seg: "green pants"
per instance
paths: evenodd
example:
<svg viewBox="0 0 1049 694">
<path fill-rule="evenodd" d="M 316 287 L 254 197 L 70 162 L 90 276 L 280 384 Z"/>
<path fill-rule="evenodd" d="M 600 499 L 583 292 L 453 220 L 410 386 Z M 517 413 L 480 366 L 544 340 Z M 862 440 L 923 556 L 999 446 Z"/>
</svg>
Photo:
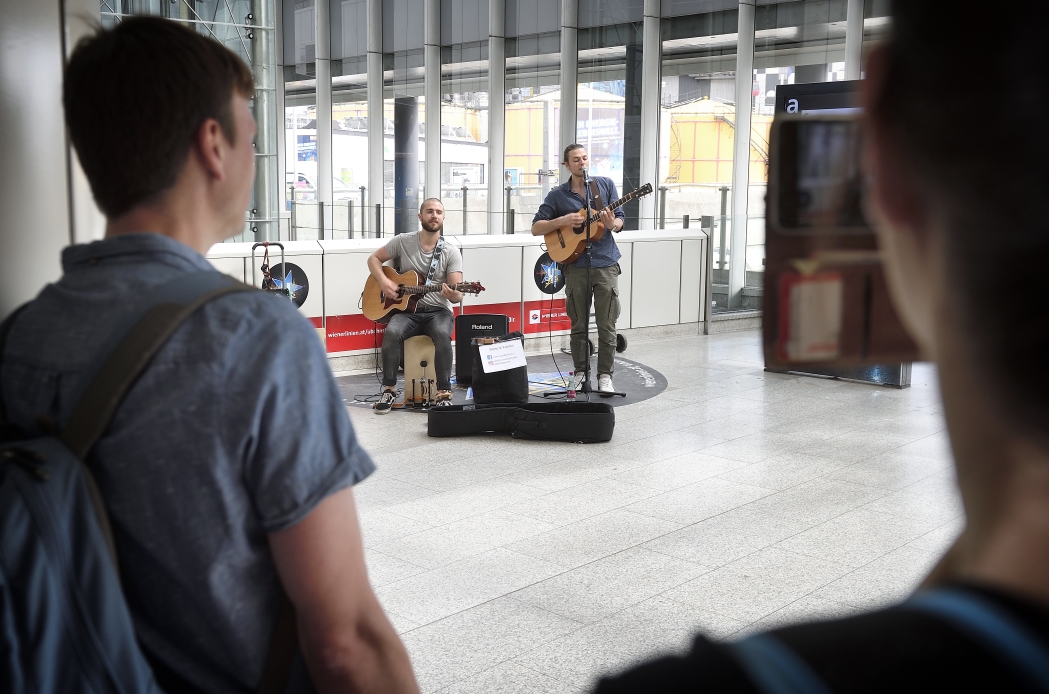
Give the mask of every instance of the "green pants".
<svg viewBox="0 0 1049 694">
<path fill-rule="evenodd" d="M 621 273 L 618 263 L 612 266 L 590 269 L 591 295 L 587 294 L 587 271 L 585 267 L 564 266 L 566 297 L 566 310 L 571 321 L 571 348 L 575 371 L 581 373 L 585 370 L 589 354 L 587 342 L 586 323 L 592 300 L 595 308 L 595 320 L 598 337 L 598 361 L 597 374 L 612 374 L 614 370 L 614 359 L 616 344 L 616 333 L 615 324 L 620 312 L 618 277 Z"/>
</svg>

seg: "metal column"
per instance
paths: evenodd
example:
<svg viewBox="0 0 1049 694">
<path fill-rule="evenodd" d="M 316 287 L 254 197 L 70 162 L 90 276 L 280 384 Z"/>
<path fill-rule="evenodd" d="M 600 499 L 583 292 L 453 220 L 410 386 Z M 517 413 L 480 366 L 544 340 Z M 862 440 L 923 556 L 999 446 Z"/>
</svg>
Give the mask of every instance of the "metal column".
<svg viewBox="0 0 1049 694">
<path fill-rule="evenodd" d="M 845 80 L 860 80 L 861 70 L 863 30 L 863 14 L 864 4 L 863 0 L 848 0 L 847 10 L 845 60 Z"/>
<path fill-rule="evenodd" d="M 368 176 L 369 210 L 383 203 L 384 177 L 383 162 L 384 130 L 383 96 L 382 35 L 382 0 L 367 0 L 367 72 L 368 76 L 367 89 L 368 117 Z M 377 214 L 371 230 L 374 237 L 382 237 L 381 217 Z"/>
<path fill-rule="evenodd" d="M 276 66 L 275 71 L 275 107 L 277 116 L 275 129 L 276 133 L 277 187 L 278 224 L 275 235 L 270 240 L 288 240 L 290 236 L 290 212 L 287 208 L 287 188 L 286 177 L 287 167 L 285 104 L 285 86 L 284 67 L 285 63 L 283 9 L 274 12 L 274 53 Z M 297 156 L 294 150 L 290 155 Z M 282 227 L 287 230 L 282 233 Z"/>
<path fill-rule="evenodd" d="M 394 179 L 394 199 L 395 211 L 394 234 L 397 235 L 417 230 L 418 198 L 418 182 L 419 160 L 418 109 L 417 96 L 401 96 L 394 99 Z"/>
<path fill-rule="evenodd" d="M 440 0 L 425 0 L 424 52 L 425 138 L 425 163 L 424 198 L 441 197 L 441 65 L 440 36 L 441 4 Z"/>
<path fill-rule="evenodd" d="M 645 0 L 644 9 L 642 73 L 641 149 L 640 182 L 658 185 L 658 170 L 659 154 L 658 150 L 661 89 L 661 47 L 660 24 L 660 0 Z M 655 215 L 655 196 L 649 195 L 640 200 L 640 228 L 652 227 Z"/>
<path fill-rule="evenodd" d="M 257 123 L 256 146 L 256 174 L 254 184 L 254 211 L 250 225 L 257 233 L 248 234 L 248 240 L 259 241 L 276 240 L 278 236 L 278 219 L 281 197 L 279 193 L 283 176 L 277 162 L 277 142 L 283 128 L 278 129 L 277 122 L 283 123 L 283 115 L 277 116 L 274 90 L 283 88 L 283 81 L 276 71 L 272 43 L 276 41 L 276 33 L 272 31 L 256 30 L 251 42 L 253 68 L 257 88 L 254 95 L 254 115 Z M 265 27 L 273 26 L 273 3 L 267 0 L 253 0 L 252 7 L 254 18 L 250 23 Z"/>
<path fill-rule="evenodd" d="M 332 229 L 333 176 L 332 169 L 332 89 L 330 55 L 330 21 L 329 0 L 314 0 L 316 63 L 316 121 L 317 173 L 316 192 L 324 218 L 320 220 L 322 229 Z"/>
<path fill-rule="evenodd" d="M 506 221 L 504 213 L 503 185 L 505 134 L 505 0 L 489 0 L 490 29 L 489 33 L 489 144 L 488 187 L 487 197 L 488 211 L 488 234 L 505 234 Z"/>
<path fill-rule="evenodd" d="M 740 0 L 738 15 L 738 36 L 735 93 L 736 100 L 733 167 L 733 209 L 729 274 L 728 301 L 730 308 L 742 308 L 743 290 L 746 280 L 746 253 L 752 101 L 755 36 L 754 30 L 755 0 Z"/>
<path fill-rule="evenodd" d="M 562 17 L 560 54 L 561 60 L 560 85 L 560 124 L 559 135 L 560 145 L 557 151 L 559 176 L 561 183 L 567 182 L 571 174 L 561 165 L 565 147 L 575 142 L 577 125 L 578 33 L 578 0 L 562 0 Z"/>
</svg>

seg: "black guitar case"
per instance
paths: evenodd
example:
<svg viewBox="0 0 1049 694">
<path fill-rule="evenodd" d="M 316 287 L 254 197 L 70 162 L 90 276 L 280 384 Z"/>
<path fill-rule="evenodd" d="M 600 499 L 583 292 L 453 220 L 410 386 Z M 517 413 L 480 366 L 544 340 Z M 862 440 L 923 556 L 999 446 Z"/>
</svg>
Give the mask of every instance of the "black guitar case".
<svg viewBox="0 0 1049 694">
<path fill-rule="evenodd" d="M 606 403 L 540 403 L 517 405 L 477 405 L 453 406 L 430 408 L 428 415 L 428 435 L 432 437 L 462 436 L 489 432 L 509 433 L 515 438 L 588 443 L 609 441 L 612 437 L 615 423 L 614 408 Z"/>
</svg>

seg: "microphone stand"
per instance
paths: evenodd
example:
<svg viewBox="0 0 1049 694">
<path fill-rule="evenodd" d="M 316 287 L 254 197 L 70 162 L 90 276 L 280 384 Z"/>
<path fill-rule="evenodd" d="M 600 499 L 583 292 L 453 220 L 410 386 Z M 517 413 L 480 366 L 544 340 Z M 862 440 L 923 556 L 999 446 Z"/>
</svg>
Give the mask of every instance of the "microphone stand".
<svg viewBox="0 0 1049 694">
<path fill-rule="evenodd" d="M 593 300 L 591 281 L 592 250 L 591 229 L 591 217 L 592 213 L 591 196 L 591 190 L 588 170 L 585 166 L 582 170 L 584 181 L 584 195 L 586 207 L 585 239 L 586 273 L 586 306 L 584 323 L 585 327 L 584 332 L 585 341 L 583 347 L 586 357 L 582 390 L 586 395 L 589 402 L 591 387 L 591 356 L 589 347 L 590 305 Z"/>
</svg>

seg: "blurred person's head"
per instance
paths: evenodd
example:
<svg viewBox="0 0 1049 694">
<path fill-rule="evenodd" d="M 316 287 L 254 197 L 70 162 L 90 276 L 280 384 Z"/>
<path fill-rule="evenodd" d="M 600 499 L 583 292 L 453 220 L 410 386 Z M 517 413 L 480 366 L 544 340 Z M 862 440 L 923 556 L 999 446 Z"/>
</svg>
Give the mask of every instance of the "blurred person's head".
<svg viewBox="0 0 1049 694">
<path fill-rule="evenodd" d="M 991 16 L 970 6 L 926 0 L 895 0 L 890 39 L 872 53 L 867 64 L 865 103 L 868 122 L 868 159 L 872 176 L 871 199 L 897 310 L 926 354 L 939 364 L 955 453 L 966 444 L 966 428 L 951 420 L 952 411 L 972 414 L 974 406 L 985 407 L 1008 429 L 1043 446 L 1049 439 L 1049 280 L 1049 164 L 1049 76 L 1045 73 L 1049 44 L 1041 33 L 1049 15 L 1049 4 L 1027 0 L 1009 5 L 1008 16 Z"/>
<path fill-rule="evenodd" d="M 66 67 L 63 94 L 67 129 L 98 206 L 112 224 L 141 209 L 190 212 L 221 239 L 242 229 L 254 175 L 254 146 L 255 125 L 249 104 L 254 92 L 253 76 L 242 61 L 223 45 L 173 21 L 150 17 L 127 18 L 111 30 L 101 30 L 78 43 Z M 178 195 L 178 204 L 168 198 Z"/>
</svg>

